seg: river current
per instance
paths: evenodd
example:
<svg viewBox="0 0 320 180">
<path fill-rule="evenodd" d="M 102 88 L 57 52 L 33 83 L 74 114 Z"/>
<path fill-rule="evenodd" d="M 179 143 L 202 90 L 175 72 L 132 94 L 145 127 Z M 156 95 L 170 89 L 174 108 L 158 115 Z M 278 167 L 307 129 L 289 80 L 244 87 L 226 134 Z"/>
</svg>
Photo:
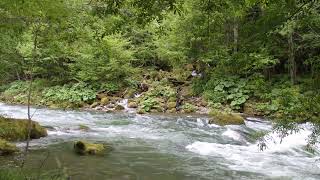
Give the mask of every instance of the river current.
<svg viewBox="0 0 320 180">
<path fill-rule="evenodd" d="M 301 130 L 281 139 L 278 134 L 272 131 L 272 124 L 266 120 L 254 118 L 247 118 L 245 125 L 237 126 L 226 126 L 210 125 L 206 116 L 190 115 L 138 115 L 134 113 L 112 113 L 81 111 L 74 111 L 52 110 L 41 108 L 37 109 L 33 108 L 33 119 L 48 128 L 48 137 L 31 141 L 31 152 L 26 166 L 33 172 L 40 168 L 43 173 L 51 174 L 62 171 L 73 179 L 80 180 L 130 179 L 137 180 L 176 180 L 253 179 L 320 179 L 320 173 L 319 148 L 313 153 L 305 150 L 308 137 L 311 133 L 309 124 L 301 125 Z M 109 144 L 114 148 L 104 156 L 79 156 L 73 153 L 73 143 L 76 139 Z M 0 115 L 16 118 L 26 118 L 27 110 L 26 106 L 19 106 L 0 104 Z M 14 157 L 0 157 L 0 167 L 8 167 L 14 163 Z M 265 133 L 264 137 L 266 149 L 261 151 L 259 147 L 260 142 L 255 135 Z M 79 130 L 80 125 L 90 127 L 88 131 Z M 23 147 L 25 143 L 18 143 L 18 146 Z"/>
</svg>

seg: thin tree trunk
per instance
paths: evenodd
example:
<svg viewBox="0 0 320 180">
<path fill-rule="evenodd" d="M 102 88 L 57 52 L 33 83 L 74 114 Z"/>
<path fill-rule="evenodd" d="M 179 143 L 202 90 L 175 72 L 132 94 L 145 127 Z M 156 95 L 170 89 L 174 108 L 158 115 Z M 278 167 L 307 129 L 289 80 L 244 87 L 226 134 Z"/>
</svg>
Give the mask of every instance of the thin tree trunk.
<svg viewBox="0 0 320 180">
<path fill-rule="evenodd" d="M 234 19 L 233 28 L 234 43 L 234 53 L 237 53 L 238 49 L 238 37 L 239 39 L 238 29 L 239 29 L 237 20 L 236 18 Z"/>
<path fill-rule="evenodd" d="M 289 64 L 289 69 L 291 81 L 292 84 L 295 84 L 296 80 L 296 64 L 294 54 L 294 46 L 293 37 L 293 33 L 290 33 L 288 37 L 289 54 L 289 60 L 288 58 Z"/>
<path fill-rule="evenodd" d="M 29 86 L 28 93 L 27 108 L 28 118 L 27 133 L 28 131 L 26 145 L 25 149 L 24 156 L 21 167 L 23 167 L 25 163 L 29 149 L 30 144 L 30 140 L 32 125 L 31 108 L 30 110 L 31 102 L 32 91 L 33 75 L 33 62 L 32 62 L 30 66 L 29 75 Z M 33 56 L 33 60 L 35 62 L 37 58 L 37 54 L 38 36 L 38 26 L 36 26 L 34 32 L 34 39 Z"/>
</svg>

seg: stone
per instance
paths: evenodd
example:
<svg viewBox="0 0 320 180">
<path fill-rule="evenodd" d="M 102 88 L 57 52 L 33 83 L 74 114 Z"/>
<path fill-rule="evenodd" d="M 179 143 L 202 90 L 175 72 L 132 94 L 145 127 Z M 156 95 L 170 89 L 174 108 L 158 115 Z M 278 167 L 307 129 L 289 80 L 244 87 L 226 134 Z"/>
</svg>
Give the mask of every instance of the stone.
<svg viewBox="0 0 320 180">
<path fill-rule="evenodd" d="M 145 114 L 147 112 L 145 110 L 141 109 L 140 108 L 137 112 L 137 114 Z"/>
<path fill-rule="evenodd" d="M 16 145 L 10 143 L 4 140 L 0 139 L 0 156 L 7 155 L 9 155 L 14 154 L 14 153 L 19 151 L 19 150 L 16 146 Z"/>
<path fill-rule="evenodd" d="M 177 112 L 175 108 L 167 110 L 168 113 L 176 113 Z"/>
<path fill-rule="evenodd" d="M 210 112 L 211 119 L 209 120 L 209 124 L 217 124 L 222 126 L 227 125 L 241 125 L 245 124 L 244 118 L 239 114 L 235 113 L 222 112 L 218 111 L 212 111 L 214 112 Z"/>
<path fill-rule="evenodd" d="M 185 86 L 183 87 L 182 87 L 180 92 L 181 96 L 185 98 L 189 98 L 192 97 L 193 93 L 192 92 L 192 88 L 189 86 Z"/>
<path fill-rule="evenodd" d="M 176 107 L 176 102 L 170 102 L 167 104 L 167 108 L 170 109 L 175 109 Z"/>
<path fill-rule="evenodd" d="M 128 108 L 137 108 L 138 106 L 139 105 L 135 102 L 131 102 L 129 103 L 128 104 Z"/>
<path fill-rule="evenodd" d="M 99 144 L 91 143 L 83 141 L 78 141 L 74 143 L 74 151 L 79 154 L 82 155 L 102 155 L 105 151 L 106 150 L 103 144 Z"/>
<path fill-rule="evenodd" d="M 101 99 L 101 105 L 104 105 L 102 106 L 107 105 L 111 102 L 110 101 L 108 97 L 105 97 Z"/>
<path fill-rule="evenodd" d="M 124 110 L 125 109 L 121 104 L 120 106 L 119 104 L 115 106 L 115 110 L 118 111 Z"/>
<path fill-rule="evenodd" d="M 11 141 L 22 141 L 27 140 L 28 134 L 29 120 L 19 119 L 15 119 L 0 117 L 0 138 L 4 140 Z M 47 135 L 47 130 L 34 121 L 31 121 L 31 127 L 30 138 L 33 139 L 38 139 L 42 137 L 46 137 Z"/>
</svg>

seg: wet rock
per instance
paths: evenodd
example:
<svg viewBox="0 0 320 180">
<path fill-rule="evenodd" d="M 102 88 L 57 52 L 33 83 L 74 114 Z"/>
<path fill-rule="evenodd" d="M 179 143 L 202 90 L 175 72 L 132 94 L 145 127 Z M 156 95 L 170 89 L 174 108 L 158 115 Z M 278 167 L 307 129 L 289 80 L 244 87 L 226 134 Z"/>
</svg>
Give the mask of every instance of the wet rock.
<svg viewBox="0 0 320 180">
<path fill-rule="evenodd" d="M 16 145 L 10 143 L 4 140 L 0 139 L 0 156 L 5 155 L 10 155 L 14 153 L 19 151 L 19 150 L 16 146 Z"/>
<path fill-rule="evenodd" d="M 28 135 L 28 130 L 29 120 L 15 119 L 0 117 L 0 138 L 5 140 L 12 141 L 22 141 L 27 139 Z M 32 139 L 39 139 L 39 138 L 47 136 L 47 130 L 39 125 L 40 124 L 32 120 L 31 124 L 31 128 L 30 137 Z"/>
<path fill-rule="evenodd" d="M 99 144 L 91 143 L 83 141 L 78 141 L 74 143 L 74 151 L 79 154 L 82 155 L 102 155 L 105 151 L 106 149 L 104 145 L 103 144 Z"/>
<path fill-rule="evenodd" d="M 136 112 L 139 114 L 145 114 L 147 112 L 145 110 L 141 109 L 140 109 Z"/>
<path fill-rule="evenodd" d="M 118 104 L 119 105 L 116 105 L 114 109 L 117 111 L 120 111 L 125 109 L 123 106 Z"/>
<path fill-rule="evenodd" d="M 245 124 L 244 118 L 239 114 L 233 113 L 224 112 L 216 111 L 212 111 L 214 112 L 210 112 L 211 119 L 209 120 L 209 124 L 216 124 L 224 126 L 225 125 L 240 125 Z"/>
<path fill-rule="evenodd" d="M 139 105 L 135 102 L 129 102 L 128 104 L 128 108 L 137 108 L 138 106 Z"/>
</svg>

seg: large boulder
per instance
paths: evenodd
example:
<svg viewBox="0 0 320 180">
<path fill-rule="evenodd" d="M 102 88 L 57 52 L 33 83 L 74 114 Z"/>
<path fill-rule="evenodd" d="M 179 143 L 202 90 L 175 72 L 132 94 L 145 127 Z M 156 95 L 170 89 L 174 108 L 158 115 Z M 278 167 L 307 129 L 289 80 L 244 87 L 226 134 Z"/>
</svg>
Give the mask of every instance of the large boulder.
<svg viewBox="0 0 320 180">
<path fill-rule="evenodd" d="M 103 144 L 99 144 L 91 143 L 83 141 L 78 141 L 74 143 L 74 148 L 75 152 L 81 155 L 101 155 L 105 152 L 106 148 Z"/>
<path fill-rule="evenodd" d="M 29 120 L 17 119 L 15 119 L 0 117 L 0 138 L 5 140 L 12 141 L 22 141 L 27 140 L 28 136 L 28 134 Z M 34 121 L 31 121 L 31 125 L 30 138 L 33 139 L 38 139 L 42 137 L 46 137 L 47 135 L 47 130 Z"/>
<path fill-rule="evenodd" d="M 212 111 L 214 112 L 210 112 L 211 119 L 209 120 L 209 124 L 217 124 L 222 126 L 227 125 L 240 125 L 245 124 L 244 118 L 239 114 L 235 113 L 222 112 L 218 111 Z"/>
<path fill-rule="evenodd" d="M 0 139 L 0 156 L 5 155 L 10 155 L 14 153 L 19 151 L 19 150 L 16 146 L 16 145 L 10 143 L 5 140 Z"/>
</svg>

